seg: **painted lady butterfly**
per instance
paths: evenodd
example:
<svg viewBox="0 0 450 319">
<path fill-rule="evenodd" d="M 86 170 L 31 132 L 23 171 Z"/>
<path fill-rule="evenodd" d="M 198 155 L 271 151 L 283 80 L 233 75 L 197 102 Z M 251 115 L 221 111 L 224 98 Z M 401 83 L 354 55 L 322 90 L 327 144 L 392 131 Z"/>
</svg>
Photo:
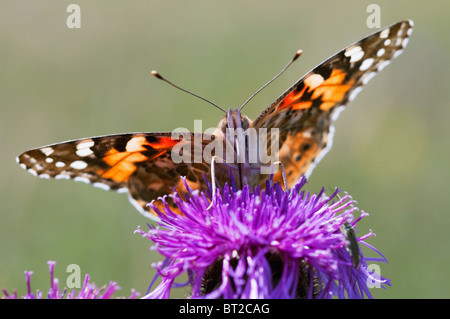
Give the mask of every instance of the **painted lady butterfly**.
<svg viewBox="0 0 450 319">
<path fill-rule="evenodd" d="M 240 109 L 229 110 L 220 123 L 214 134 L 189 133 L 182 136 L 181 140 L 172 139 L 172 133 L 131 133 L 87 138 L 60 143 L 26 151 L 17 158 L 18 163 L 32 174 L 43 178 L 70 179 L 91 184 L 102 189 L 128 193 L 130 200 L 140 212 L 153 219 L 157 219 L 146 204 L 154 200 L 161 205 L 157 198 L 171 192 L 174 187 L 184 188 L 179 176 L 186 176 L 188 182 L 193 188 L 204 189 L 205 185 L 204 177 L 211 179 L 211 157 L 196 160 L 194 155 L 196 150 L 202 152 L 212 140 L 227 144 L 226 128 L 269 128 L 279 128 L 278 157 L 286 174 L 286 181 L 289 186 L 293 185 L 302 174 L 309 175 L 314 167 L 331 147 L 334 130 L 332 124 L 346 104 L 355 98 L 366 83 L 403 51 L 412 32 L 413 21 L 401 21 L 372 34 L 348 47 L 334 55 L 308 73 L 284 93 L 258 117 L 253 122 L 240 113 Z M 229 179 L 230 170 L 241 181 L 254 185 L 264 183 L 268 175 L 262 175 L 258 169 L 262 163 L 252 164 L 248 162 L 233 164 L 218 161 L 215 165 L 214 177 L 220 185 Z M 170 155 L 176 145 L 180 146 L 193 146 L 191 152 L 187 151 L 183 155 L 192 159 L 191 163 L 175 163 Z M 276 182 L 283 182 L 282 170 L 277 170 L 273 177 Z M 247 157 L 257 150 L 247 147 L 245 139 L 240 145 L 246 145 L 245 152 Z"/>
</svg>

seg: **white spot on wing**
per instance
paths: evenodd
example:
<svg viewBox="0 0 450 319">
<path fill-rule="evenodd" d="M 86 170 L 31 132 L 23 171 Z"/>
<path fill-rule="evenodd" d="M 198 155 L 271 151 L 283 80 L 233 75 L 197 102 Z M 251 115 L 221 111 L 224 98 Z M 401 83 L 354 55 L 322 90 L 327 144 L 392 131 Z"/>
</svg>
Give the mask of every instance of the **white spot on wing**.
<svg viewBox="0 0 450 319">
<path fill-rule="evenodd" d="M 48 157 L 44 160 L 48 163 L 52 163 L 54 161 L 53 158 L 49 157 Z"/>
<path fill-rule="evenodd" d="M 324 78 L 319 74 L 311 74 L 311 75 L 307 77 L 304 81 L 307 86 L 309 86 L 310 89 L 313 89 L 317 87 L 324 82 Z"/>
<path fill-rule="evenodd" d="M 53 178 L 56 179 L 68 179 L 66 180 L 70 179 L 70 176 L 65 174 L 60 174 L 58 175 L 57 175 Z"/>
<path fill-rule="evenodd" d="M 80 176 L 76 176 L 74 179 L 74 181 L 82 182 L 88 184 L 92 183 L 91 182 L 88 178 Z"/>
<path fill-rule="evenodd" d="M 362 78 L 362 82 L 364 86 L 365 85 L 376 75 L 376 72 L 371 72 L 367 74 Z"/>
<path fill-rule="evenodd" d="M 98 182 L 96 182 L 92 184 L 95 187 L 100 188 L 107 191 L 110 190 L 110 186 L 106 184 Z"/>
<path fill-rule="evenodd" d="M 41 148 L 40 150 L 43 154 L 47 156 L 51 155 L 54 151 L 53 148 L 49 147 L 43 147 L 45 148 Z"/>
<path fill-rule="evenodd" d="M 383 54 L 387 51 L 383 48 L 380 48 L 377 52 L 377 56 L 380 57 L 383 55 L 385 55 Z"/>
<path fill-rule="evenodd" d="M 368 58 L 364 60 L 361 64 L 359 68 L 360 71 L 365 71 L 369 69 L 373 64 L 374 60 L 373 58 Z"/>
<path fill-rule="evenodd" d="M 362 90 L 364 88 L 361 86 L 357 86 L 359 87 L 354 88 L 352 92 L 350 93 L 349 97 L 349 101 L 353 101 L 356 97 Z"/>
<path fill-rule="evenodd" d="M 67 165 L 63 162 L 59 161 L 55 163 L 55 166 L 59 168 L 65 167 Z"/>
<path fill-rule="evenodd" d="M 334 132 L 335 130 L 333 125 L 330 125 L 329 132 L 327 139 L 327 143 L 326 147 L 322 150 L 316 158 L 310 165 L 308 169 L 304 174 L 306 178 L 310 178 L 309 177 L 315 167 L 321 160 L 329 151 L 331 149 L 333 140 Z M 333 118 L 337 118 L 338 114 L 339 115 L 340 111 L 342 111 L 343 107 L 338 107 L 340 108 L 336 108 L 337 113 L 332 115 Z"/>
<path fill-rule="evenodd" d="M 362 59 L 364 55 L 364 52 L 360 46 L 356 46 L 348 48 L 344 54 L 345 56 L 350 57 L 350 61 L 351 63 L 356 62 Z"/>
<path fill-rule="evenodd" d="M 89 155 L 93 154 L 93 151 L 90 149 L 93 145 L 94 147 L 95 142 L 90 139 L 86 140 L 85 140 L 76 145 L 76 154 L 81 157 L 89 156 Z"/>
<path fill-rule="evenodd" d="M 356 62 L 362 59 L 364 55 L 364 52 L 362 51 L 359 52 L 351 56 L 350 61 L 351 62 Z"/>
<path fill-rule="evenodd" d="M 396 58 L 403 53 L 403 49 L 400 50 L 396 51 L 395 51 L 393 55 L 393 59 Z"/>
<path fill-rule="evenodd" d="M 362 51 L 362 48 L 359 46 L 354 46 L 352 47 L 351 47 L 347 49 L 346 50 L 344 54 L 347 57 L 349 57 L 358 52 Z"/>
<path fill-rule="evenodd" d="M 28 168 L 28 172 L 35 176 L 38 176 L 37 172 L 34 170 L 30 168 L 29 170 Z"/>
<path fill-rule="evenodd" d="M 334 110 L 331 115 L 331 119 L 332 121 L 336 121 L 340 114 L 345 108 L 343 105 L 339 105 L 341 106 L 337 106 Z M 361 89 L 362 89 L 362 87 L 358 87 Z"/>
<path fill-rule="evenodd" d="M 409 38 L 404 38 L 402 42 L 402 46 L 404 49 L 407 45 L 409 41 Z"/>
<path fill-rule="evenodd" d="M 381 62 L 378 66 L 378 71 L 382 71 L 389 63 L 390 65 L 390 60 L 388 60 Z"/>
<path fill-rule="evenodd" d="M 80 170 L 85 168 L 89 165 L 87 163 L 83 161 L 78 160 L 73 162 L 70 164 L 70 168 L 71 167 L 75 169 Z"/>
<path fill-rule="evenodd" d="M 407 35 L 410 36 L 411 36 L 411 35 L 413 31 L 412 27 L 407 30 Z"/>
<path fill-rule="evenodd" d="M 136 200 L 132 198 L 131 194 L 128 194 L 128 196 L 129 200 L 138 211 L 145 217 L 150 219 L 154 221 L 160 221 L 160 219 L 156 216 L 147 211 L 146 211 L 140 206 Z"/>
<path fill-rule="evenodd" d="M 389 36 L 389 32 L 390 32 L 389 28 L 384 29 L 383 31 L 381 31 L 379 36 L 381 37 L 379 38 L 387 38 Z"/>
<path fill-rule="evenodd" d="M 94 141 L 90 140 L 85 140 L 87 141 L 80 142 L 76 147 L 78 150 L 92 147 L 95 144 Z"/>
<path fill-rule="evenodd" d="M 143 149 L 142 144 L 145 144 L 146 142 L 146 141 L 145 137 L 141 136 L 139 136 L 131 139 L 127 142 L 126 149 L 127 152 L 134 152 L 139 151 Z"/>
<path fill-rule="evenodd" d="M 77 155 L 81 157 L 85 157 L 90 155 L 94 153 L 93 152 L 90 148 L 86 148 L 82 149 L 78 149 L 76 152 Z"/>
</svg>

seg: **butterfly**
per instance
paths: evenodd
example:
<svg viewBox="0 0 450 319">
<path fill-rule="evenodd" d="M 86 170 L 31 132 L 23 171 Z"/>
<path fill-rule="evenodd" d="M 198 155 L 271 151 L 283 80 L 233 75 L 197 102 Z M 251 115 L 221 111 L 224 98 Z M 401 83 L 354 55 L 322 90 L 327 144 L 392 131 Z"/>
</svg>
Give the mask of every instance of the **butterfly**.
<svg viewBox="0 0 450 319">
<path fill-rule="evenodd" d="M 248 161 L 260 152 L 259 146 L 263 145 L 271 155 L 275 155 L 282 169 L 272 170 L 274 182 L 284 183 L 290 188 L 303 175 L 309 176 L 315 166 L 330 149 L 334 132 L 333 123 L 348 102 L 353 100 L 366 84 L 394 58 L 402 53 L 412 32 L 413 21 L 405 20 L 384 28 L 348 46 L 311 70 L 280 96 L 253 121 L 239 111 L 243 108 L 229 109 L 215 130 L 209 133 L 190 133 L 174 134 L 170 132 L 132 133 L 91 137 L 54 144 L 26 151 L 17 157 L 17 162 L 32 174 L 42 178 L 67 179 L 84 182 L 103 189 L 128 193 L 129 199 L 140 212 L 151 219 L 157 220 L 156 214 L 149 208 L 148 203 L 154 201 L 157 206 L 162 205 L 160 197 L 184 188 L 181 177 L 185 175 L 186 181 L 191 188 L 203 190 L 207 187 L 207 180 L 214 180 L 220 185 L 230 180 L 230 173 L 242 183 L 253 185 L 264 185 L 268 175 L 260 173 L 262 168 L 268 168 L 268 164 L 260 160 Z M 271 135 L 263 141 L 259 140 L 262 131 L 277 129 L 276 139 Z M 218 154 L 218 147 L 222 146 L 226 149 L 231 144 L 231 152 Z M 242 130 L 240 134 L 230 134 L 229 129 Z M 257 145 L 250 143 L 251 137 L 256 137 Z M 244 135 L 250 129 L 254 130 L 254 135 Z"/>
</svg>

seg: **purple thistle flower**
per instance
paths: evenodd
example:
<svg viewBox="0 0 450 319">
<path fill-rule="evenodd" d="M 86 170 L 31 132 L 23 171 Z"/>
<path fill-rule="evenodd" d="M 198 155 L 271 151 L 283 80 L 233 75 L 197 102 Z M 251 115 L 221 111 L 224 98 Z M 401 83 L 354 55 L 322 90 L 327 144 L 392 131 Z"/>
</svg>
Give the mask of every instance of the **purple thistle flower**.
<svg viewBox="0 0 450 319">
<path fill-rule="evenodd" d="M 166 258 L 164 262 L 155 265 L 157 276 L 161 276 L 161 283 L 143 298 L 169 298 L 171 289 L 181 285 L 191 284 L 191 298 L 224 298 L 228 299 L 249 298 L 357 298 L 372 297 L 367 284 L 382 286 L 390 285 L 390 280 L 379 276 L 368 269 L 367 261 L 388 261 L 378 251 L 363 241 L 374 234 L 372 233 L 354 239 L 355 243 L 363 244 L 380 254 L 381 258 L 367 258 L 359 251 L 359 261 L 355 266 L 355 252 L 350 249 L 351 240 L 345 236 L 344 226 L 354 228 L 359 221 L 369 214 L 362 212 L 356 220 L 352 214 L 357 211 L 354 200 L 347 194 L 338 198 L 338 189 L 328 198 L 324 193 L 324 189 L 318 194 L 301 191 L 307 180 L 303 177 L 295 186 L 285 192 L 279 184 L 268 181 L 264 190 L 256 186 L 252 191 L 247 184 L 240 190 L 227 185 L 217 191 L 212 207 L 208 210 L 210 200 L 207 194 L 191 189 L 184 180 L 187 191 L 184 201 L 176 192 L 170 196 L 183 215 L 175 214 L 166 203 L 163 212 L 151 204 L 161 219 L 158 227 L 149 226 L 150 230 L 146 232 L 139 228 L 135 231 L 155 242 L 154 248 Z M 183 273 L 188 273 L 188 283 L 179 285 L 174 281 Z"/>
<path fill-rule="evenodd" d="M 116 282 L 111 282 L 106 286 L 99 288 L 93 283 L 89 283 L 90 277 L 87 273 L 82 288 L 77 292 L 74 290 L 68 292 L 66 288 L 61 292 L 58 279 L 54 277 L 54 269 L 56 262 L 52 261 L 48 261 L 50 276 L 50 287 L 47 296 L 48 299 L 110 299 L 115 292 L 120 289 Z M 6 289 L 3 289 L 4 299 L 45 299 L 44 294 L 38 290 L 35 295 L 31 292 L 31 279 L 32 271 L 25 271 L 27 287 L 27 294 L 19 298 L 16 290 L 13 294 L 9 294 Z M 139 294 L 133 290 L 131 294 L 128 298 L 133 299 L 139 297 Z"/>
</svg>

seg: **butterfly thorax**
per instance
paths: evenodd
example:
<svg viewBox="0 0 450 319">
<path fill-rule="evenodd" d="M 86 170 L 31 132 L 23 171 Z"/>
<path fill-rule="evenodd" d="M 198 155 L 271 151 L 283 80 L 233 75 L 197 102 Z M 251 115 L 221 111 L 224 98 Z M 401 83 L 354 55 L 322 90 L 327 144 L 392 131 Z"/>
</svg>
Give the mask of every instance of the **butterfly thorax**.
<svg viewBox="0 0 450 319">
<path fill-rule="evenodd" d="M 217 158 L 218 161 L 226 164 L 226 168 L 230 169 L 236 179 L 246 183 L 253 184 L 258 175 L 261 164 L 258 158 L 258 134 L 252 126 L 252 121 L 246 116 L 240 113 L 237 107 L 235 110 L 229 109 L 223 119 L 219 122 L 216 135 L 220 135 L 224 142 L 225 148 L 222 158 Z"/>
</svg>

